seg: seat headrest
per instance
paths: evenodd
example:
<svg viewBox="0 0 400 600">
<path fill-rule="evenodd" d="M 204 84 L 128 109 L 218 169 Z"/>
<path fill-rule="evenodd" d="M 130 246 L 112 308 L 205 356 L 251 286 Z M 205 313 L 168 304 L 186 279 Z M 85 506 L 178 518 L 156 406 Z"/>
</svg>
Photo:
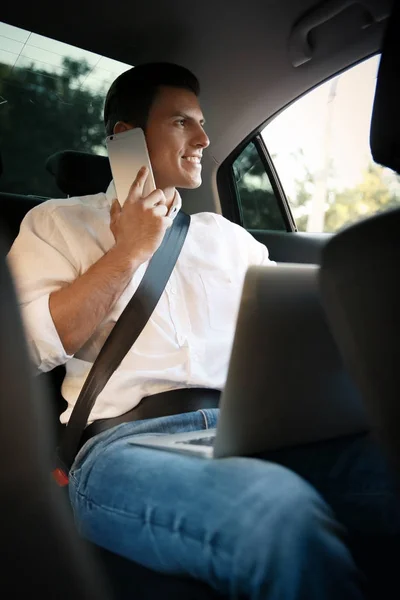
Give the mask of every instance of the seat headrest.
<svg viewBox="0 0 400 600">
<path fill-rule="evenodd" d="M 81 152 L 67 150 L 55 153 L 46 160 L 46 169 L 55 177 L 57 185 L 62 192 L 70 196 L 81 196 L 103 192 L 106 190 L 112 178 L 108 157 Z"/>
<path fill-rule="evenodd" d="M 381 60 L 378 75 L 371 123 L 370 138 L 371 151 L 374 161 L 400 173 L 400 103 L 398 82 L 400 78 L 400 3 L 394 3 L 394 7 L 388 23 L 383 43 Z"/>
</svg>

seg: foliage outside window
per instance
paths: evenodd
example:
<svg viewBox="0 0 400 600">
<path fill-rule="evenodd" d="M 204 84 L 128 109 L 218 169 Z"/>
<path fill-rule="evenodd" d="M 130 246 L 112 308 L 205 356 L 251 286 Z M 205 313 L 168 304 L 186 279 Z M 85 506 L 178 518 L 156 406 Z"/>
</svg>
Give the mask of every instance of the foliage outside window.
<svg viewBox="0 0 400 600">
<path fill-rule="evenodd" d="M 318 87 L 289 107 L 268 124 L 261 134 L 274 160 L 275 166 L 289 201 L 299 231 L 318 232 L 334 232 L 365 217 L 400 205 L 400 178 L 391 171 L 374 163 L 370 152 L 369 141 L 370 123 L 379 61 L 379 57 L 373 57 Z"/>
<path fill-rule="evenodd" d="M 115 77 L 130 66 L 23 30 L 0 23 L 0 148 L 3 165 L 3 173 L 0 179 L 0 191 L 51 197 L 57 197 L 61 195 L 52 176 L 45 169 L 46 159 L 54 153 L 65 149 L 105 154 L 105 135 L 102 112 L 106 90 Z"/>
</svg>

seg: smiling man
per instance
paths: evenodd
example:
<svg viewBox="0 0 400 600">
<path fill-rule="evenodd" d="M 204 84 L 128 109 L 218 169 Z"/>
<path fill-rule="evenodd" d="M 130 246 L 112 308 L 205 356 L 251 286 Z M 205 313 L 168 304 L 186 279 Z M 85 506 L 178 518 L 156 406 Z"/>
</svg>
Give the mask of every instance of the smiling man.
<svg viewBox="0 0 400 600">
<path fill-rule="evenodd" d="M 201 161 L 204 149 L 208 148 L 209 140 L 204 130 L 205 121 L 196 96 L 193 91 L 168 87 L 163 87 L 156 96 L 152 104 L 148 121 L 146 126 L 138 125 L 134 122 L 128 122 L 118 121 L 114 127 L 114 133 L 118 133 L 132 127 L 139 126 L 145 127 L 147 145 L 151 159 L 152 167 L 157 187 L 163 190 L 168 205 L 172 202 L 176 192 L 176 188 L 185 188 L 192 189 L 201 185 Z M 110 104 L 113 104 L 111 95 Z"/>
<path fill-rule="evenodd" d="M 288 469 L 265 461 L 247 458 L 206 460 L 130 445 L 129 440 L 140 433 L 192 431 L 216 426 L 218 415 L 217 401 L 204 403 L 205 389 L 214 400 L 225 383 L 243 280 L 249 265 L 272 265 L 267 249 L 242 228 L 211 212 L 193 215 L 188 235 L 170 280 L 148 324 L 98 398 L 89 421 L 109 420 L 110 428 L 88 440 L 79 453 L 70 473 L 70 496 L 80 533 L 99 545 L 163 573 L 193 576 L 206 582 L 225 595 L 255 599 L 284 600 L 361 599 L 357 570 L 342 539 L 343 531 L 326 504 L 312 487 Z M 107 192 L 91 196 L 48 201 L 28 213 L 9 256 L 19 292 L 29 345 L 38 371 L 46 371 L 65 363 L 67 374 L 61 390 L 69 406 L 60 419 L 66 423 L 88 373 L 107 336 L 142 279 L 148 263 L 182 204 L 177 188 L 194 189 L 201 184 L 201 157 L 209 144 L 198 99 L 199 85 L 193 74 L 178 65 L 144 64 L 124 73 L 112 85 L 105 104 L 105 122 L 108 135 L 141 126 L 145 133 L 157 189 L 145 198 L 142 193 L 147 173 L 143 169 L 133 182 L 128 198 L 120 207 L 112 181 Z M 131 417 L 144 398 L 148 407 L 156 397 L 159 410 L 138 421 Z M 122 424 L 112 426 L 118 416 Z"/>
</svg>

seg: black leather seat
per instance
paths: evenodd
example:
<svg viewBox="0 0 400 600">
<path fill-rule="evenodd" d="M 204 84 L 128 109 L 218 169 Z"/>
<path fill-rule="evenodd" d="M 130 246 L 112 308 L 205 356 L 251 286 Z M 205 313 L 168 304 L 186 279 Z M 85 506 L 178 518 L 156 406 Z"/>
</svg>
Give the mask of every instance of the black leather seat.
<svg viewBox="0 0 400 600">
<path fill-rule="evenodd" d="M 331 239 L 322 251 L 321 284 L 326 309 L 340 348 L 362 392 L 376 424 L 376 430 L 400 473 L 400 343 L 400 289 L 399 285 L 400 261 L 400 208 L 375 216 L 348 228 Z M 371 126 L 370 142 L 372 155 L 376 161 L 400 173 L 400 119 L 398 82 L 400 78 L 400 6 L 398 2 L 394 8 L 385 37 L 376 89 Z"/>
<path fill-rule="evenodd" d="M 133 589 L 135 599 L 140 599 L 207 600 L 222 598 L 208 586 L 192 579 L 180 577 L 173 577 L 157 573 L 102 549 L 91 546 L 92 550 L 100 561 L 103 571 L 108 574 L 112 591 L 117 599 L 131 598 Z M 47 167 L 54 176 L 61 191 L 68 195 L 95 193 L 105 190 L 111 179 L 111 174 L 108 159 L 104 157 L 69 151 L 51 156 L 47 163 Z M 4 251 L 8 251 L 19 230 L 20 223 L 27 212 L 43 200 L 42 198 L 23 196 L 12 194 L 0 193 L 0 220 L 3 237 Z M 61 396 L 60 389 L 65 373 L 64 367 L 59 367 L 37 378 L 44 388 L 50 389 L 51 402 L 48 403 L 48 409 L 52 417 L 53 444 L 53 448 L 62 429 L 57 416 L 65 409 L 65 402 Z M 18 373 L 17 362 L 12 372 L 16 378 Z"/>
<path fill-rule="evenodd" d="M 111 170 L 108 158 L 103 156 L 80 152 L 66 150 L 52 155 L 48 158 L 45 165 L 48 172 L 53 175 L 60 190 L 65 194 L 69 196 L 80 196 L 99 193 L 106 190 L 112 178 Z"/>
<path fill-rule="evenodd" d="M 2 192 L 0 195 L 0 225 L 3 238 L 3 243 L 9 248 L 13 242 L 19 231 L 21 221 L 22 221 L 26 213 L 28 212 L 37 205 L 41 203 L 45 199 L 34 196 L 28 196 L 17 194 L 6 193 Z"/>
<path fill-rule="evenodd" d="M 362 393 L 366 406 L 370 412 L 375 434 L 399 478 L 398 486 L 400 503 L 400 329 L 400 290 L 399 286 L 400 260 L 400 208 L 367 219 L 344 230 L 331 238 L 322 251 L 320 275 L 321 296 L 332 331 L 347 367 Z M 398 82 L 400 78 L 400 4 L 396 3 L 385 37 L 372 116 L 370 143 L 372 155 L 376 161 L 400 173 L 400 122 Z M 394 535 L 392 540 L 385 539 L 379 542 L 379 564 L 385 566 L 387 575 L 370 587 L 376 597 L 393 597 L 393 590 L 398 587 L 398 562 L 400 554 L 400 535 Z M 377 565 L 368 563 L 368 558 L 364 563 L 368 572 L 373 573 Z M 359 549 L 362 555 L 362 544 Z"/>
<path fill-rule="evenodd" d="M 398 84 L 400 76 L 400 2 L 394 2 L 391 16 L 388 23 L 382 47 L 382 53 L 376 87 L 372 116 L 370 134 L 370 145 L 372 156 L 376 162 L 400 173 L 400 124 L 399 101 L 399 89 Z"/>
<path fill-rule="evenodd" d="M 383 442 L 400 475 L 400 287 L 399 283 L 400 263 L 400 209 L 396 209 L 364 221 L 343 231 L 332 239 L 323 251 L 320 278 L 324 305 L 339 347 L 348 367 L 359 387 L 370 412 L 376 433 Z"/>
<path fill-rule="evenodd" d="M 0 553 L 2 584 L 7 596 L 18 598 L 37 597 L 43 599 L 107 600 L 112 598 L 111 591 L 91 548 L 78 537 L 66 499 L 50 477 L 52 440 L 50 423 L 45 401 L 45 391 L 32 374 L 15 295 L 5 260 L 5 249 L 0 239 L 0 378 L 2 389 L 0 408 L 0 505 L 1 509 L 0 530 L 1 542 Z"/>
</svg>

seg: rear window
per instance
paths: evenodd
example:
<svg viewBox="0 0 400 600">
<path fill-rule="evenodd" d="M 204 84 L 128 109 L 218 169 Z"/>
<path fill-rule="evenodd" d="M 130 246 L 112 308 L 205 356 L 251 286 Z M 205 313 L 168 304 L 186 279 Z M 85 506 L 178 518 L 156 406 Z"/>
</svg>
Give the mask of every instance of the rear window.
<svg viewBox="0 0 400 600">
<path fill-rule="evenodd" d="M 110 85 L 117 76 L 132 66 L 0 22 L 0 148 L 3 170 L 0 180 L 0 191 L 51 197 L 62 195 L 56 186 L 54 178 L 47 172 L 45 166 L 47 158 L 56 152 L 67 149 L 101 154 L 105 154 L 105 134 L 102 117 L 105 96 Z"/>
</svg>

